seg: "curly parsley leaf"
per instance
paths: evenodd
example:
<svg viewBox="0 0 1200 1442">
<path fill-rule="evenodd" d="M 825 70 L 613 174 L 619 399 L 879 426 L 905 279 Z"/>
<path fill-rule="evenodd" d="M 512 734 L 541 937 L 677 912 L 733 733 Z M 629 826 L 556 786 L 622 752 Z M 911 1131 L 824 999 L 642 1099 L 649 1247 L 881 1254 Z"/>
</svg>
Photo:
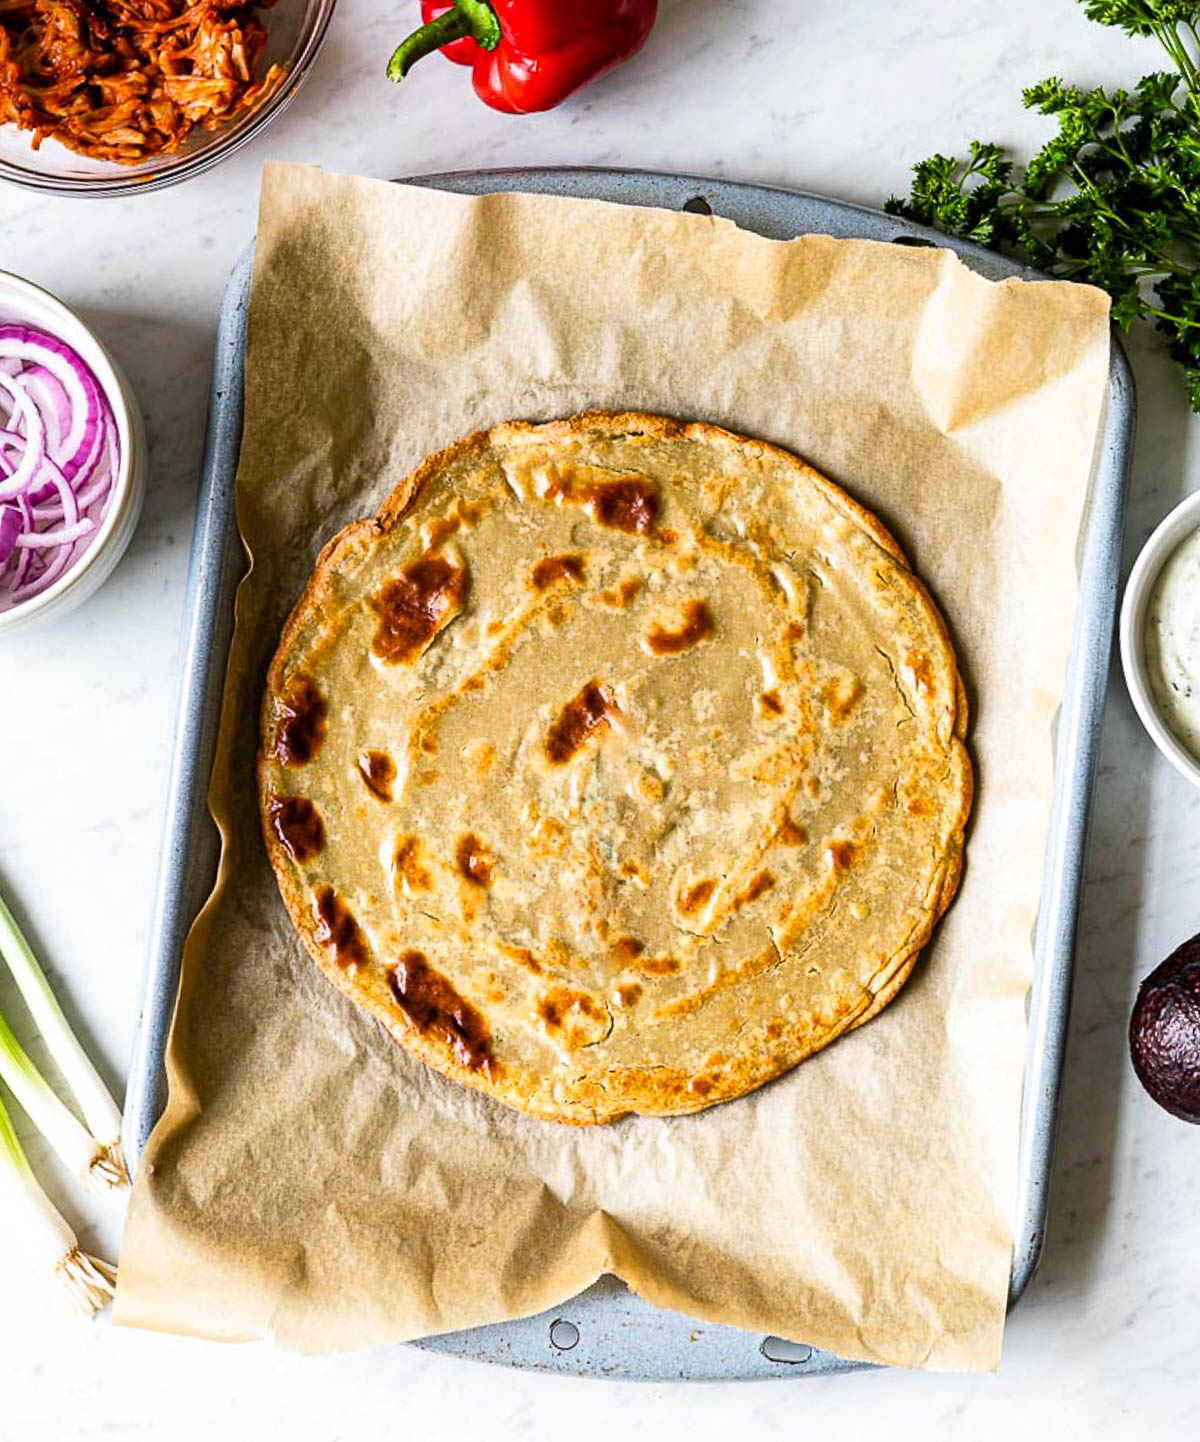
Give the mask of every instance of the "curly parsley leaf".
<svg viewBox="0 0 1200 1442">
<path fill-rule="evenodd" d="M 1090 19 L 1160 41 L 1174 68 L 1145 75 L 1132 90 L 1080 89 L 1052 76 L 1024 90 L 1024 105 L 1053 120 L 1058 129 L 1022 168 L 999 146 L 973 141 L 965 158 L 938 154 L 915 165 L 909 198 L 888 200 L 887 211 L 1014 255 L 1046 274 L 1097 285 L 1112 295 L 1114 321 L 1125 329 L 1144 318 L 1164 335 L 1170 354 L 1182 366 L 1193 410 L 1200 407 L 1200 0 L 1081 0 Z"/>
</svg>

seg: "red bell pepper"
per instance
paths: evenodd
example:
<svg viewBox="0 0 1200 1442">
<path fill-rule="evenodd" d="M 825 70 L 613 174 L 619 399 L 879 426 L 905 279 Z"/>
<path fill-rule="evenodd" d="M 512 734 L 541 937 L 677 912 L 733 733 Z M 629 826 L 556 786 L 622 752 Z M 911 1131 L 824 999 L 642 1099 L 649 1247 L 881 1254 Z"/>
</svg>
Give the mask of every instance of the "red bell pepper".
<svg viewBox="0 0 1200 1442">
<path fill-rule="evenodd" d="M 472 68 L 475 92 L 490 107 L 510 113 L 528 113 L 550 109 L 583 86 L 641 50 L 657 17 L 657 0 L 473 0 L 422 0 L 421 9 L 425 24 L 401 43 L 389 61 L 388 74 L 393 81 L 401 81 L 415 62 L 438 48 L 452 60 Z"/>
</svg>

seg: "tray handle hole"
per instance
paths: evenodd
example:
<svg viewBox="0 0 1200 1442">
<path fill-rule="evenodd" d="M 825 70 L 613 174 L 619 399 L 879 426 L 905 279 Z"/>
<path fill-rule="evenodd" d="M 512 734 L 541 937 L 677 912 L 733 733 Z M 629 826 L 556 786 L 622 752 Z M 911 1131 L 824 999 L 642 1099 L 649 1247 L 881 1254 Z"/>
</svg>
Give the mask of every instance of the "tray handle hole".
<svg viewBox="0 0 1200 1442">
<path fill-rule="evenodd" d="M 558 1352 L 570 1351 L 578 1345 L 580 1338 L 579 1328 L 573 1322 L 559 1317 L 550 1324 L 549 1337 L 551 1344 Z"/>
<path fill-rule="evenodd" d="M 702 195 L 695 195 L 683 203 L 681 209 L 685 212 L 703 215 L 713 215 L 712 207 Z"/>
<path fill-rule="evenodd" d="M 769 1361 L 781 1364 L 802 1365 L 810 1361 L 813 1355 L 813 1348 L 809 1345 L 790 1341 L 773 1335 L 765 1338 L 760 1347 L 761 1354 Z"/>
<path fill-rule="evenodd" d="M 892 243 L 898 245 L 921 248 L 944 248 L 939 243 L 924 237 L 905 235 L 899 235 L 892 238 Z"/>
</svg>

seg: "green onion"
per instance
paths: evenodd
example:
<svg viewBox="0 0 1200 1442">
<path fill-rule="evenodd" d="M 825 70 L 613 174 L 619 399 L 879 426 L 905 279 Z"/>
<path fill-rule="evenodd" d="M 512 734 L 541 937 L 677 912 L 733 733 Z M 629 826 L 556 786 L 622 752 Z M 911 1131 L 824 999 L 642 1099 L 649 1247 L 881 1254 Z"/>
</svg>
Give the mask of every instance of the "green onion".
<svg viewBox="0 0 1200 1442">
<path fill-rule="evenodd" d="M 5 1109 L 0 1100 L 0 1197 L 11 1197 L 13 1208 L 23 1213 L 25 1224 L 20 1233 L 22 1245 L 34 1249 L 34 1260 L 44 1260 L 63 1285 L 73 1306 L 83 1315 L 92 1316 L 113 1297 L 116 1272 L 110 1265 L 81 1251 L 76 1236 L 46 1195 L 33 1174 Z"/>
<path fill-rule="evenodd" d="M 65 1165 L 90 1185 L 117 1186 L 122 1180 L 103 1145 L 96 1140 L 56 1095 L 23 1050 L 4 1017 L 0 1012 L 0 1076 L 30 1119 L 61 1158 Z"/>
<path fill-rule="evenodd" d="M 0 1013 L 0 1074 L 24 1110 L 65 1162 L 90 1183 L 104 1187 L 120 1186 L 128 1180 L 120 1143 L 121 1117 L 113 1099 L 71 1030 L 30 947 L 5 904 L 0 897 L 0 954 L 4 957 L 37 1028 L 87 1122 L 86 1129 L 51 1090 L 22 1049 Z"/>
</svg>

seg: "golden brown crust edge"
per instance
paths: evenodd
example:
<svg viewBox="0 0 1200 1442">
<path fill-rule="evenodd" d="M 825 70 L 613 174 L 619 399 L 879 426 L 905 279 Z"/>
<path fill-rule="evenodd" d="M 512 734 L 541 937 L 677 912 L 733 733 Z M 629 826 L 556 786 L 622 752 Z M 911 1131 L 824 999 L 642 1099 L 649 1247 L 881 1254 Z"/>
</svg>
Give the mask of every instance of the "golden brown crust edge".
<svg viewBox="0 0 1200 1442">
<path fill-rule="evenodd" d="M 260 740 L 256 767 L 261 831 L 286 911 L 312 960 L 340 991 L 380 1022 L 400 1045 L 433 1070 L 533 1118 L 568 1125 L 600 1125 L 631 1115 L 682 1116 L 739 1098 L 790 1071 L 843 1034 L 874 1018 L 898 994 L 958 889 L 962 873 L 964 835 L 974 793 L 974 773 L 965 744 L 967 709 L 965 690 L 943 615 L 892 535 L 876 516 L 789 450 L 701 421 L 685 422 L 641 412 L 593 410 L 548 423 L 512 421 L 472 433 L 429 455 L 391 490 L 374 517 L 349 523 L 321 549 L 306 585 L 286 621 L 268 671 L 260 715 Z M 536 432 L 550 441 L 598 429 L 668 440 L 683 437 L 771 454 L 797 469 L 907 573 L 943 645 L 945 662 L 954 679 L 955 700 L 947 737 L 947 752 L 961 769 L 960 802 L 937 895 L 918 936 L 876 973 L 886 979 L 874 992 L 864 992 L 861 1005 L 818 1034 L 797 1042 L 784 1062 L 772 1054 L 731 1066 L 703 1097 L 688 1095 L 685 1075 L 656 1076 L 655 1085 L 604 1106 L 580 1102 L 559 1103 L 553 1111 L 540 1108 L 528 1087 L 502 1089 L 456 1059 L 448 1043 L 405 1025 L 385 992 L 373 990 L 332 962 L 313 936 L 313 921 L 282 848 L 271 831 L 265 786 L 271 703 L 283 684 L 285 662 L 299 633 L 320 605 L 341 560 L 351 551 L 386 533 L 406 515 L 428 480 L 473 451 L 485 451 L 501 436 Z M 652 1092 L 667 1093 L 670 1101 L 654 1100 Z"/>
</svg>

